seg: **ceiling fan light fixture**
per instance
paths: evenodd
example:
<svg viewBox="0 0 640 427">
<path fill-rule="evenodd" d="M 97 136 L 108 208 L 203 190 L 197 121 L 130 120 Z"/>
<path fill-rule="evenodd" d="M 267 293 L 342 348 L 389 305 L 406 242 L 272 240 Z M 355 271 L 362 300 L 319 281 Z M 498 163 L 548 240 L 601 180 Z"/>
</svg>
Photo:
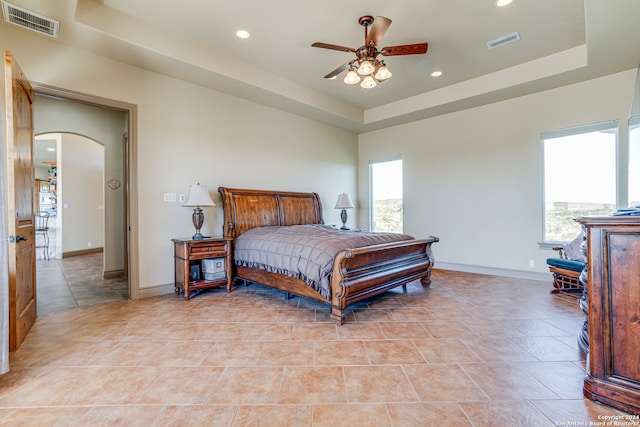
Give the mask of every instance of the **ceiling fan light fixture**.
<svg viewBox="0 0 640 427">
<path fill-rule="evenodd" d="M 388 68 L 383 64 L 378 69 L 376 72 L 374 77 L 379 81 L 382 81 L 387 79 L 391 77 L 393 75 L 392 74 Z"/>
<path fill-rule="evenodd" d="M 347 84 L 355 84 L 359 82 L 360 82 L 360 78 L 354 69 L 352 69 L 354 68 L 350 69 L 346 76 L 345 75 L 344 82 Z"/>
<path fill-rule="evenodd" d="M 373 88 L 378 85 L 377 84 L 376 80 L 370 75 L 369 75 L 365 77 L 361 84 L 361 87 L 365 89 L 369 89 Z"/>
<path fill-rule="evenodd" d="M 370 89 L 392 77 L 392 73 L 378 56 L 417 55 L 426 53 L 428 46 L 427 42 L 384 47 L 379 50 L 378 45 L 392 21 L 384 16 L 376 16 L 364 15 L 357 22 L 364 27 L 365 40 L 363 45 L 358 48 L 349 47 L 320 42 L 311 43 L 312 47 L 352 53 L 357 57 L 342 65 L 326 75 L 324 79 L 332 79 L 348 69 L 347 74 L 344 79 L 344 83 L 352 85 L 358 83 L 364 89 Z M 426 68 L 426 64 L 420 68 Z M 429 66 L 434 62 L 430 61 Z"/>
<path fill-rule="evenodd" d="M 357 71 L 359 75 L 369 75 L 373 73 L 375 69 L 371 62 L 368 60 L 364 60 L 360 65 Z"/>
</svg>

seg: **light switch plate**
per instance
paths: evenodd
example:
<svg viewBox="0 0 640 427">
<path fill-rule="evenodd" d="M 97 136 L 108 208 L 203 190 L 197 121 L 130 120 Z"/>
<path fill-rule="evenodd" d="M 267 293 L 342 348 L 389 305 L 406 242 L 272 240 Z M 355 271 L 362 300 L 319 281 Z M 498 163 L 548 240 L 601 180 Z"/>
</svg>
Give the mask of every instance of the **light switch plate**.
<svg viewBox="0 0 640 427">
<path fill-rule="evenodd" d="M 174 193 L 164 193 L 164 202 L 176 202 L 177 200 L 176 194 Z"/>
</svg>

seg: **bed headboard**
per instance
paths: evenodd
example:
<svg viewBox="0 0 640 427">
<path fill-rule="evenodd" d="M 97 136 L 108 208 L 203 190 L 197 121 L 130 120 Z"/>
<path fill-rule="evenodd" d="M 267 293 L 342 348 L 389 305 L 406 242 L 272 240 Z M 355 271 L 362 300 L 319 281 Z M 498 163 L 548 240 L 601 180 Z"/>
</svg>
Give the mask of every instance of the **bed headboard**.
<svg viewBox="0 0 640 427">
<path fill-rule="evenodd" d="M 321 203 L 318 193 L 312 193 L 242 189 L 233 189 L 219 186 L 218 190 L 222 197 L 224 216 L 223 232 L 225 237 L 235 237 L 252 228 L 263 226 L 281 226 L 311 224 L 323 224 Z"/>
</svg>

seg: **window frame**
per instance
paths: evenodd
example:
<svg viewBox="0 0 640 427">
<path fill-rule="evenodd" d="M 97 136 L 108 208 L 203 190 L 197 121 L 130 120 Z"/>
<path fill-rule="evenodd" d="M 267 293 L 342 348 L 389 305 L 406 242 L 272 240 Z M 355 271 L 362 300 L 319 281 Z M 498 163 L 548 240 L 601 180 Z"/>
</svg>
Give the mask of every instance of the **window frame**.
<svg viewBox="0 0 640 427">
<path fill-rule="evenodd" d="M 546 240 L 546 222 L 547 218 L 546 211 L 546 188 L 545 140 L 595 132 L 600 131 L 611 130 L 615 132 L 614 152 L 615 170 L 614 168 L 615 180 L 615 209 L 620 209 L 620 206 L 626 206 L 627 195 L 626 192 L 627 186 L 625 180 L 628 180 L 627 167 L 620 167 L 625 161 L 621 157 L 628 159 L 628 150 L 625 152 L 621 152 L 621 138 L 618 120 L 609 120 L 607 121 L 561 129 L 541 132 L 540 137 L 541 163 L 542 168 L 541 173 L 541 193 L 542 197 L 541 212 L 542 223 L 541 232 L 541 239 L 538 245 L 544 249 L 551 249 L 559 245 L 568 242 L 560 241 Z"/>
<path fill-rule="evenodd" d="M 396 161 L 402 161 L 402 174 L 403 194 L 402 198 L 403 202 L 403 209 L 404 207 L 404 161 L 401 154 L 395 154 L 397 155 L 369 159 L 369 168 L 368 172 L 369 184 L 368 192 L 369 208 L 369 212 L 368 231 L 375 231 L 374 222 L 374 214 L 373 183 L 373 165 L 381 163 Z M 403 232 L 404 230 L 404 208 L 403 210 Z"/>
<path fill-rule="evenodd" d="M 626 204 L 620 206 L 630 206 L 634 204 L 640 203 L 640 200 L 632 200 L 631 188 L 632 168 L 631 161 L 638 158 L 632 158 L 632 143 L 634 143 L 633 148 L 635 155 L 639 157 L 640 151 L 640 141 L 636 140 L 632 140 L 631 135 L 632 130 L 637 131 L 640 126 L 640 116 L 633 116 L 628 119 L 628 141 L 627 154 L 628 158 L 626 163 L 627 169 L 627 175 Z M 640 164 L 635 167 L 640 169 Z"/>
</svg>

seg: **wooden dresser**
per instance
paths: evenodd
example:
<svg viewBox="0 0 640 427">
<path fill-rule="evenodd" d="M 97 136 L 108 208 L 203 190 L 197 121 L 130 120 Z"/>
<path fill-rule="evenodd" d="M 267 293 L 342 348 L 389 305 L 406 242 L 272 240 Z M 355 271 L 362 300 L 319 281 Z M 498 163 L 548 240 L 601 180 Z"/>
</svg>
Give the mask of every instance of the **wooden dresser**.
<svg viewBox="0 0 640 427">
<path fill-rule="evenodd" d="M 585 227 L 587 238 L 588 278 L 588 337 L 589 343 L 586 376 L 584 382 L 584 395 L 588 398 L 637 415 L 640 414 L 640 216 L 609 216 L 607 217 L 584 217 L 576 220 Z"/>
</svg>

